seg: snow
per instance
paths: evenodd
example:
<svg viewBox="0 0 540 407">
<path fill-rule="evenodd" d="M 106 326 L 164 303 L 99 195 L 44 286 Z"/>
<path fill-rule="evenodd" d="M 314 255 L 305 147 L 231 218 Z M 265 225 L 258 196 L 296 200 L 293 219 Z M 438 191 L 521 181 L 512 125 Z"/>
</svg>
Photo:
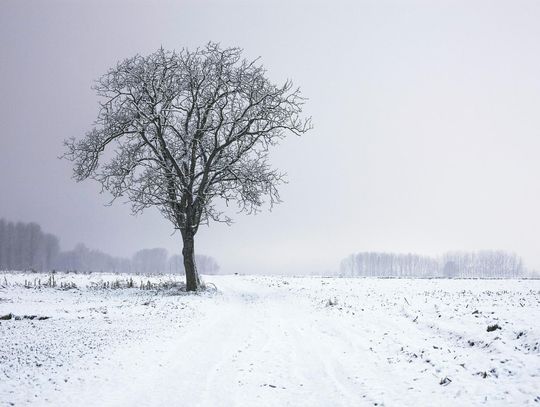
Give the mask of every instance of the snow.
<svg viewBox="0 0 540 407">
<path fill-rule="evenodd" d="M 216 285 L 217 291 L 200 294 L 184 294 L 175 289 L 143 290 L 136 288 L 105 289 L 94 286 L 130 277 L 107 274 L 76 275 L 57 274 L 57 284 L 74 282 L 77 289 L 25 288 L 24 281 L 47 280 L 47 275 L 0 273 L 0 317 L 11 313 L 21 319 L 0 320 L 0 405 L 101 406 L 349 406 L 487 405 L 492 406 L 540 405 L 540 280 L 482 280 L 342 279 L 306 277 L 206 276 L 205 281 Z M 153 283 L 179 281 L 179 276 L 143 277 Z M 46 316 L 50 319 L 24 319 L 25 315 Z M 488 332 L 487 327 L 497 324 L 501 328 Z M 138 287 L 142 277 L 132 276 Z"/>
</svg>

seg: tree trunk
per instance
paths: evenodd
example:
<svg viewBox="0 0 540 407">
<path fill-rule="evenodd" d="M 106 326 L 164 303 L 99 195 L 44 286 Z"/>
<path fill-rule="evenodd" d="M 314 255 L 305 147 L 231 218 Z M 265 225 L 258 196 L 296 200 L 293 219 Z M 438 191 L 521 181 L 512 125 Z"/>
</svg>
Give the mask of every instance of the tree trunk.
<svg viewBox="0 0 540 407">
<path fill-rule="evenodd" d="M 183 244 L 183 248 L 182 252 L 183 256 L 183 260 L 186 278 L 186 291 L 195 291 L 199 290 L 201 284 L 195 261 L 194 244 L 194 234 L 190 231 L 182 231 Z"/>
</svg>

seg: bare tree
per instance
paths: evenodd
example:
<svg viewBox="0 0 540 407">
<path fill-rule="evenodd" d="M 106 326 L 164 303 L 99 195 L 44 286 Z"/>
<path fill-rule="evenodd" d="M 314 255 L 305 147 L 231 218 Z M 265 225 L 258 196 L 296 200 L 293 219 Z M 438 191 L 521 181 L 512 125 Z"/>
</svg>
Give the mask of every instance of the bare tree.
<svg viewBox="0 0 540 407">
<path fill-rule="evenodd" d="M 236 202 L 241 211 L 256 212 L 267 196 L 271 206 L 280 200 L 277 187 L 283 180 L 284 175 L 268 166 L 268 149 L 289 133 L 301 135 L 310 129 L 310 120 L 300 118 L 304 98 L 289 80 L 279 87 L 268 80 L 264 69 L 257 60 L 249 61 L 242 59 L 240 48 L 221 48 L 218 44 L 210 43 L 202 49 L 171 52 L 161 49 L 147 56 L 136 56 L 119 63 L 96 82 L 95 89 L 102 100 L 95 127 L 80 140 L 66 139 L 66 157 L 74 162 L 74 177 L 78 182 L 90 178 L 98 181 L 113 197 L 128 196 L 134 213 L 156 206 L 182 235 L 187 291 L 199 290 L 200 282 L 194 258 L 194 238 L 200 225 L 211 220 L 230 223 L 231 219 L 216 207 L 216 198 Z"/>
</svg>

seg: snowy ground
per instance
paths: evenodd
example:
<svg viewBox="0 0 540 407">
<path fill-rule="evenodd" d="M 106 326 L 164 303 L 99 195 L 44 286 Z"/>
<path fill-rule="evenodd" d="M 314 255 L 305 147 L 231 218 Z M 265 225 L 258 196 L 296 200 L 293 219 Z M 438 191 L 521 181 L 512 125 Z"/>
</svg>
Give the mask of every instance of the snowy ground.
<svg viewBox="0 0 540 407">
<path fill-rule="evenodd" d="M 540 405 L 540 281 L 499 280 L 479 281 L 294 278 L 236 276 L 205 277 L 218 288 L 218 292 L 195 295 L 178 294 L 177 289 L 99 288 L 103 281 L 117 281 L 117 275 L 57 275 L 57 285 L 74 282 L 78 288 L 23 287 L 46 282 L 47 275 L 23 274 L 0 274 L 0 317 L 10 314 L 10 319 L 0 321 L 0 405 L 101 406 L 403 406 Z M 153 283 L 170 281 L 171 275 L 150 279 Z M 488 325 L 501 327 L 488 333 Z M 142 278 L 134 277 L 137 288 Z"/>
</svg>

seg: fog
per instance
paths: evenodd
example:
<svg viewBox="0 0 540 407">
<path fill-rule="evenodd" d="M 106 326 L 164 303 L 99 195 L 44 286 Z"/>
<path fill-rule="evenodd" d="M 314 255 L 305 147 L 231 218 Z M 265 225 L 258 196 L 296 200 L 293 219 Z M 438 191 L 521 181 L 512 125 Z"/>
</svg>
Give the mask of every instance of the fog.
<svg viewBox="0 0 540 407">
<path fill-rule="evenodd" d="M 91 88 L 94 80 L 121 59 L 165 48 L 198 47 L 210 41 L 244 48 L 247 59 L 260 56 L 270 78 L 278 83 L 290 77 L 309 99 L 304 111 L 313 118 L 314 129 L 302 138 L 290 137 L 273 151 L 273 165 L 287 172 L 289 183 L 281 188 L 283 203 L 256 216 L 235 215 L 232 227 L 214 223 L 198 231 L 197 252 L 215 256 L 224 272 L 322 273 L 338 269 L 341 259 L 354 252 L 381 251 L 437 256 L 448 251 L 498 249 L 519 253 L 528 267 L 539 269 L 540 195 L 540 114 L 540 3 L 533 1 L 439 1 L 339 1 L 325 2 L 303 1 L 129 1 L 2 1 L 0 7 L 0 216 L 12 221 L 37 222 L 48 232 L 61 237 L 62 248 L 73 248 L 78 242 L 113 255 L 128 257 L 141 247 L 164 247 L 171 253 L 180 253 L 181 239 L 155 209 L 133 217 L 127 204 L 106 205 L 110 198 L 92 181 L 76 184 L 71 178 L 71 164 L 58 158 L 63 152 L 63 139 L 83 136 L 97 116 L 98 100 Z"/>
</svg>

